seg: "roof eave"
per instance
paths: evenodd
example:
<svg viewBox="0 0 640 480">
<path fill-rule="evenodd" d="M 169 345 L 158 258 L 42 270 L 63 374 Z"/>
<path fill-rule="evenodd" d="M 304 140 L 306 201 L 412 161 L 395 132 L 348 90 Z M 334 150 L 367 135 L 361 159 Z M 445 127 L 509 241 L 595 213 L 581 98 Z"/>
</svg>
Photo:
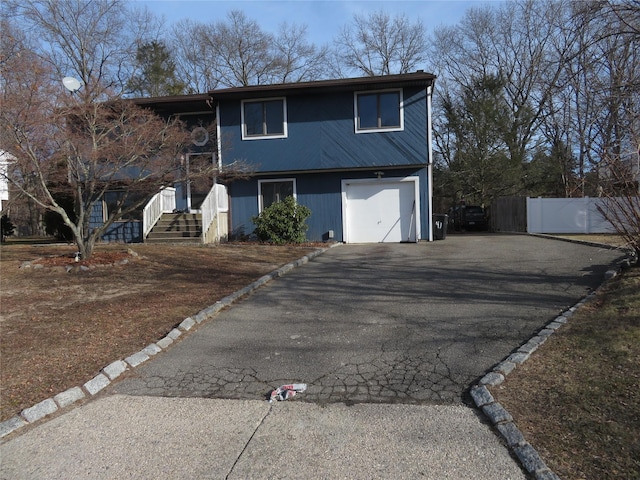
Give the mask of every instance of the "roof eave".
<svg viewBox="0 0 640 480">
<path fill-rule="evenodd" d="M 363 77 L 333 80 L 279 84 L 261 85 L 228 88 L 215 90 L 210 90 L 209 95 L 215 100 L 260 97 L 260 96 L 293 95 L 310 92 L 316 93 L 330 92 L 409 87 L 425 88 L 434 85 L 436 75 L 419 71 L 414 73 L 391 75 Z"/>
</svg>

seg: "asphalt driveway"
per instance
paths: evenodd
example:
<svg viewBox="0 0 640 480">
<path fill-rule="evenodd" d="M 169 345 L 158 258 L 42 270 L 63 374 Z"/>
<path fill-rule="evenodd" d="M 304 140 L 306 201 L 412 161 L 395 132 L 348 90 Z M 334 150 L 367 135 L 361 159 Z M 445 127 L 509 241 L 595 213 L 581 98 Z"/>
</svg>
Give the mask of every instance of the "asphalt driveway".
<svg viewBox="0 0 640 480">
<path fill-rule="evenodd" d="M 318 403 L 347 403 L 464 404 L 468 387 L 561 312 L 574 304 L 602 282 L 604 274 L 622 255 L 614 250 L 522 235 L 477 235 L 448 236 L 443 242 L 411 244 L 341 245 L 328 251 L 264 287 L 223 312 L 165 352 L 131 372 L 110 388 L 112 393 L 168 397 L 197 397 L 227 399 L 262 399 L 272 389 L 284 383 L 303 382 L 310 386 L 297 400 Z"/>
</svg>

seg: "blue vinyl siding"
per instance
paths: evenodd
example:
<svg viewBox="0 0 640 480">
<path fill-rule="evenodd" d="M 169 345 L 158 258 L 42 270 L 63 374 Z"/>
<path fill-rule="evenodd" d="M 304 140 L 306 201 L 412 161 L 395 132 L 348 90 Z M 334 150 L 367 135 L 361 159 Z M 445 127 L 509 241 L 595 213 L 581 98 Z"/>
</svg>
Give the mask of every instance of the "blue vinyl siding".
<svg viewBox="0 0 640 480">
<path fill-rule="evenodd" d="M 404 131 L 355 134 L 354 117 L 354 92 L 344 92 L 327 95 L 303 96 L 287 96 L 288 138 L 242 141 L 241 136 L 240 100 L 222 102 L 220 106 L 220 119 L 223 147 L 222 155 L 223 165 L 241 159 L 254 166 L 256 172 L 277 172 L 309 170 L 355 169 L 360 168 L 419 165 L 427 163 L 426 93 L 424 89 L 410 89 L 404 88 Z"/>
<path fill-rule="evenodd" d="M 120 222 L 114 222 L 101 237 L 101 241 L 108 242 L 133 243 L 142 242 L 142 221 L 122 221 Z M 95 229 L 103 224 L 103 203 L 98 201 L 94 206 L 91 212 L 90 223 L 90 229 Z"/>
<path fill-rule="evenodd" d="M 295 175 L 298 203 L 309 207 L 312 213 L 307 222 L 309 226 L 306 237 L 310 241 L 326 241 L 328 230 L 334 230 L 334 241 L 343 241 L 342 200 L 342 179 L 376 178 L 372 171 L 352 171 L 350 172 L 316 173 Z M 253 178 L 245 181 L 236 181 L 230 185 L 230 189 L 232 220 L 231 228 L 232 236 L 245 235 L 250 235 L 255 227 L 251 219 L 258 214 L 258 178 Z M 421 193 L 421 204 L 426 206 L 427 169 L 423 168 L 417 169 L 409 169 L 385 170 L 385 177 L 403 177 L 416 175 L 420 177 Z M 422 234 L 424 238 L 428 238 L 429 222 L 426 221 L 428 214 L 423 206 L 421 218 L 422 224 Z M 261 176 L 260 179 L 276 179 L 278 176 Z"/>
<path fill-rule="evenodd" d="M 134 243 L 142 242 L 142 221 L 123 221 L 121 222 L 116 222 L 111 225 L 110 226 L 102 237 L 102 240 L 106 242 L 111 242 Z"/>
</svg>

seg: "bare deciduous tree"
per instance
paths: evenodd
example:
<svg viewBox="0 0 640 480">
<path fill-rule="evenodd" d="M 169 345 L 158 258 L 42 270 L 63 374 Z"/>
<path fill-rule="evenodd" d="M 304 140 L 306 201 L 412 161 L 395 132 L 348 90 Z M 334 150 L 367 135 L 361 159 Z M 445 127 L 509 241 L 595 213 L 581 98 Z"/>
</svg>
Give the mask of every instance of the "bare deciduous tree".
<svg viewBox="0 0 640 480">
<path fill-rule="evenodd" d="M 601 167 L 600 193 L 604 200 L 599 206 L 599 211 L 625 241 L 628 248 L 634 251 L 636 262 L 640 257 L 640 136 L 636 136 L 636 144 L 627 150 L 623 150 L 620 155 L 609 155 L 603 159 Z"/>
<path fill-rule="evenodd" d="M 557 2 L 535 2 L 531 0 L 515 1 L 493 8 L 487 6 L 468 10 L 460 24 L 452 27 L 443 27 L 436 31 L 432 51 L 441 79 L 455 96 L 460 87 L 468 88 L 474 78 L 495 74 L 505 80 L 505 95 L 511 110 L 512 123 L 507 139 L 510 155 L 515 161 L 522 162 L 527 161 L 538 146 L 538 132 L 545 115 L 545 111 L 552 88 L 560 76 L 565 46 L 556 42 L 555 24 L 553 20 L 560 8 Z"/>
<path fill-rule="evenodd" d="M 74 76 L 83 83 L 82 96 L 92 100 L 104 100 L 115 94 L 121 93 L 133 71 L 137 47 L 156 25 L 146 10 L 129 10 L 123 0 L 95 0 L 87 1 L 65 0 L 8 0 L 13 14 L 12 21 L 25 30 L 33 39 L 37 39 L 37 50 L 40 56 L 53 67 L 51 74 L 59 79 L 65 76 Z"/>
<path fill-rule="evenodd" d="M 328 52 L 328 46 L 317 47 L 306 41 L 307 26 L 285 23 L 280 26 L 278 35 L 274 39 L 274 47 L 281 73 L 274 79 L 279 83 L 292 83 L 322 79 L 327 74 Z"/>
<path fill-rule="evenodd" d="M 83 257 L 90 257 L 96 242 L 113 223 L 137 210 L 165 185 L 187 180 L 187 173 L 180 168 L 178 159 L 190 140 L 190 135 L 177 119 L 163 119 L 131 102 L 112 95 L 112 76 L 107 73 L 109 56 L 106 51 L 107 45 L 95 47 L 103 64 L 99 65 L 89 55 L 93 48 L 75 42 L 85 38 L 80 26 L 90 30 L 93 24 L 113 25 L 102 10 L 94 11 L 91 4 L 82 12 L 74 10 L 79 16 L 59 19 L 56 12 L 59 5 L 46 2 L 26 3 L 55 7 L 47 18 L 47 27 L 56 32 L 58 41 L 65 45 L 46 58 L 41 50 L 38 55 L 9 23 L 3 21 L 3 52 L 10 52 L 1 61 L 2 105 L 0 112 L 0 145 L 15 158 L 4 175 L 11 185 L 41 207 L 59 215 L 70 230 Z M 71 64 L 87 83 L 75 95 L 65 91 L 60 82 L 58 67 Z M 216 170 L 212 163 L 210 170 L 202 169 L 195 174 L 212 177 Z M 105 211 L 101 207 L 107 193 L 112 197 L 111 207 Z M 71 199 L 74 208 L 65 208 L 63 199 Z M 92 223 L 92 214 L 101 213 L 102 217 Z M 67 52 L 69 59 L 60 58 Z M 93 2 L 102 5 L 106 2 Z"/>
<path fill-rule="evenodd" d="M 210 24 L 206 24 L 190 21 L 179 22 L 173 31 L 173 44 L 180 57 L 177 62 L 179 71 L 191 92 L 205 92 L 219 86 L 230 87 L 307 81 L 319 79 L 325 74 L 326 68 L 327 47 L 317 47 L 306 40 L 307 31 L 305 26 L 293 24 L 282 24 L 277 34 L 264 31 L 256 21 L 250 18 L 242 11 L 231 10 L 225 20 Z"/>
<path fill-rule="evenodd" d="M 397 15 L 393 17 L 383 11 L 379 11 L 366 15 L 355 15 L 351 24 L 344 26 L 335 40 L 336 52 L 339 70 L 345 69 L 349 72 L 369 76 L 409 73 L 424 65 L 427 58 L 427 47 L 424 27 L 420 19 L 413 22 L 404 14 Z"/>
<path fill-rule="evenodd" d="M 229 87 L 267 84 L 272 82 L 273 71 L 277 66 L 277 61 L 271 50 L 273 39 L 271 35 L 263 31 L 255 20 L 249 19 L 242 11 L 234 10 L 227 15 L 227 22 L 218 22 L 204 30 L 205 35 L 203 40 L 208 41 L 208 47 L 213 50 L 215 62 L 213 67 L 221 84 Z"/>
<path fill-rule="evenodd" d="M 215 49 L 211 48 L 206 37 L 206 27 L 202 24 L 188 19 L 184 19 L 175 24 L 171 32 L 171 44 L 175 52 L 176 68 L 176 74 L 185 85 L 188 93 L 204 93 L 217 87 L 219 83 L 214 67 L 216 63 L 215 56 Z"/>
</svg>

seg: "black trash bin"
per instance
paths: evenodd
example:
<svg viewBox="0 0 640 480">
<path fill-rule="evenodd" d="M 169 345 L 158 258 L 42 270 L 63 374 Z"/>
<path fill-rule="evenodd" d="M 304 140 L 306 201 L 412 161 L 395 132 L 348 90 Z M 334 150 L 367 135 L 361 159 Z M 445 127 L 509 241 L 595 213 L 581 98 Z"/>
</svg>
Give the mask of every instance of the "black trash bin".
<svg viewBox="0 0 640 480">
<path fill-rule="evenodd" d="M 433 236 L 434 240 L 444 240 L 446 237 L 447 228 L 448 220 L 448 214 L 433 214 L 433 231 L 434 235 Z"/>
</svg>

